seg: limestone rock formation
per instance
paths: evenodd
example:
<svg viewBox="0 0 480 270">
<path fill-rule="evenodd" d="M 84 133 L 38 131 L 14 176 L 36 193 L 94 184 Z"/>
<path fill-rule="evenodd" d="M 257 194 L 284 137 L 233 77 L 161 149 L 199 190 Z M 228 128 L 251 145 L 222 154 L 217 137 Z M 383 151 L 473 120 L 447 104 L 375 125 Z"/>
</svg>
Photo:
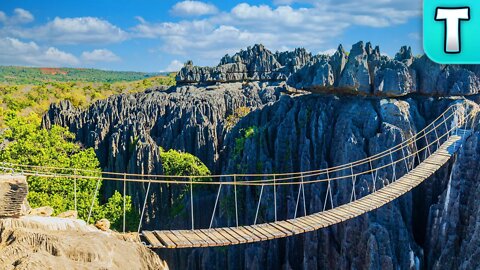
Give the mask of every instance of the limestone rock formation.
<svg viewBox="0 0 480 270">
<path fill-rule="evenodd" d="M 25 200 L 28 193 L 28 188 L 26 180 L 26 177 L 18 175 L 4 175 L 0 174 L 0 217 L 17 217 L 21 215 L 27 209 L 23 209 Z"/>
<path fill-rule="evenodd" d="M 109 231 L 110 229 L 110 221 L 106 219 L 102 219 L 95 222 L 95 227 L 96 227 L 101 230 L 104 231 Z"/>
<path fill-rule="evenodd" d="M 464 94 L 477 101 L 479 66 L 444 66 L 433 63 L 425 57 L 413 57 L 411 50 L 404 46 L 394 59 L 381 55 L 380 48 L 359 42 L 348 56 L 341 45 L 333 56 L 314 56 L 301 49 L 292 52 L 272 53 L 261 46 L 252 47 L 233 56 L 225 56 L 218 67 L 201 69 L 191 65 L 180 72 L 177 86 L 164 91 L 153 89 L 143 93 L 116 96 L 96 103 L 87 109 L 76 108 L 67 102 L 52 105 L 42 122 L 48 128 L 55 124 L 68 127 L 84 145 L 94 147 L 104 170 L 122 172 L 147 173 L 162 173 L 162 161 L 159 155 L 160 148 L 181 150 L 196 155 L 216 174 L 237 173 L 259 173 L 307 171 L 348 163 L 382 151 L 415 134 Z M 160 255 L 175 269 L 243 268 L 302 269 L 475 269 L 478 243 L 478 211 L 477 173 L 472 168 L 477 168 L 480 152 L 477 146 L 478 132 L 464 146 L 462 152 L 422 185 L 396 201 L 376 211 L 326 229 L 291 238 L 222 249 L 162 250 Z M 168 219 L 160 217 L 171 210 L 171 197 L 180 191 L 159 185 L 152 188 L 154 194 L 147 203 L 144 228 L 165 228 L 188 229 L 189 223 L 179 215 Z M 195 212 L 196 226 L 208 227 L 213 206 L 215 191 L 200 190 L 193 203 L 207 210 Z M 322 211 L 326 192 L 324 184 L 305 187 L 307 209 L 310 213 Z M 242 201 L 242 223 L 251 223 L 260 191 L 250 187 Z M 280 191 L 285 199 L 280 205 L 279 218 L 293 217 L 297 189 L 285 188 Z M 251 112 L 232 129 L 225 129 L 225 119 L 241 107 L 251 107 Z M 347 183 L 334 183 L 333 203 L 337 204 L 346 201 L 352 187 Z M 145 197 L 146 185 L 129 186 L 135 207 L 139 208 Z M 356 190 L 360 195 L 373 187 L 369 176 L 357 178 Z M 228 210 L 218 211 L 214 225 L 233 224 Z M 297 88 L 333 93 L 333 95 L 306 94 L 291 96 L 287 94 Z M 273 219 L 271 208 L 266 208 L 261 214 L 263 220 Z M 104 195 L 108 197 L 117 187 L 107 183 Z M 268 203 L 272 202 L 272 193 L 266 190 L 263 198 Z M 230 75 L 226 72 L 213 76 L 213 69 L 232 70 Z M 378 176 L 385 182 L 391 173 L 383 172 Z M 245 130 L 252 128 L 254 134 L 246 138 Z M 236 83 L 222 83 L 229 75 Z M 244 77 L 251 82 L 237 82 Z"/>
<path fill-rule="evenodd" d="M 69 210 L 67 211 L 66 211 L 57 215 L 57 217 L 62 218 L 77 219 L 78 217 L 78 212 L 74 210 Z"/>
<path fill-rule="evenodd" d="M 54 210 L 52 207 L 48 206 L 42 206 L 44 207 L 34 208 L 36 209 L 31 209 L 28 214 L 34 216 L 49 217 L 53 215 Z"/>
<path fill-rule="evenodd" d="M 189 60 L 177 75 L 177 84 L 181 85 L 188 84 L 206 85 L 219 83 L 257 81 L 286 81 L 289 86 L 310 91 L 327 90 L 334 92 L 350 92 L 368 95 L 395 97 L 403 96 L 412 93 L 419 93 L 434 96 L 471 95 L 478 94 L 480 87 L 480 68 L 476 66 L 460 66 L 456 65 L 446 66 L 434 63 L 425 56 L 414 57 L 410 47 L 403 46 L 393 59 L 382 55 L 378 46 L 374 48 L 371 43 L 359 42 L 353 45 L 348 56 L 341 44 L 333 56 L 321 55 L 313 55 L 302 48 L 293 51 L 272 53 L 262 45 L 255 45 L 239 52 L 232 56 L 227 55 L 221 59 L 219 65 L 215 67 L 197 67 Z"/>
<path fill-rule="evenodd" d="M 119 234 L 111 232 L 102 232 L 80 220 L 65 219 L 48 217 L 37 217 L 29 216 L 15 219 L 11 218 L 0 219 L 0 268 L 9 270 L 64 269 L 148 269 L 157 270 L 168 269 L 168 265 L 153 252 L 144 246 L 139 241 L 126 238 Z"/>
</svg>

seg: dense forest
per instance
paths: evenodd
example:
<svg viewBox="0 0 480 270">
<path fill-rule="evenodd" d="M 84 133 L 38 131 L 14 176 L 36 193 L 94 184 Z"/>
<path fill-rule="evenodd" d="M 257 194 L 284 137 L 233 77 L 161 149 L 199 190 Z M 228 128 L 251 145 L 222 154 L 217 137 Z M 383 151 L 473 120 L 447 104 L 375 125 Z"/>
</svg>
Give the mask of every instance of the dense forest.
<svg viewBox="0 0 480 270">
<path fill-rule="evenodd" d="M 99 177 L 97 181 L 77 180 L 78 217 L 86 221 L 91 205 L 94 205 L 90 222 L 105 218 L 111 221 L 113 229 L 121 229 L 123 198 L 117 191 L 109 198 L 103 197 L 100 191 L 95 197 L 95 190 L 102 187 L 100 164 L 93 148 L 83 147 L 75 142 L 75 136 L 66 128 L 55 126 L 48 130 L 41 128 L 41 116 L 47 111 L 50 104 L 63 100 L 68 100 L 76 106 L 84 107 L 98 100 L 103 99 L 115 94 L 140 92 L 152 87 L 171 86 L 175 84 L 175 74 L 162 75 L 132 72 L 114 72 L 89 69 L 48 69 L 9 67 L 0 67 L 0 105 L 0 162 L 38 166 L 53 166 L 75 170 L 75 174 L 87 174 L 88 176 Z M 29 192 L 28 199 L 32 208 L 50 206 L 54 209 L 55 215 L 75 208 L 74 201 L 73 179 L 63 178 L 52 179 L 37 177 L 29 177 Z M 160 153 L 168 162 L 166 173 L 176 174 L 185 173 L 191 170 L 202 170 L 203 174 L 209 174 L 208 170 L 195 156 L 171 150 Z M 132 210 L 131 198 L 126 196 L 127 230 L 135 230 L 138 223 L 138 213 Z"/>
<path fill-rule="evenodd" d="M 95 69 L 73 68 L 40 68 L 28 67 L 6 66 L 0 66 L 0 83 L 17 84 L 40 84 L 53 81 L 58 82 L 69 82 L 73 81 L 78 82 L 91 82 L 110 83 L 126 81 L 135 81 L 163 75 L 168 75 L 168 73 L 149 73 L 139 72 L 117 71 L 108 71 Z"/>
</svg>

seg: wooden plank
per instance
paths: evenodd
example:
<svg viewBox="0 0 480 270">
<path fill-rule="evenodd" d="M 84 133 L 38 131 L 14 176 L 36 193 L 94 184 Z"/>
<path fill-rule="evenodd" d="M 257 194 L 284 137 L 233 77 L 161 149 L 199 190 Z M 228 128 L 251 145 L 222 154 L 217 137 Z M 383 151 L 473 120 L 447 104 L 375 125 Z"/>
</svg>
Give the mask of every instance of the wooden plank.
<svg viewBox="0 0 480 270">
<path fill-rule="evenodd" d="M 167 231 L 153 231 L 153 232 L 158 239 L 163 243 L 166 248 L 175 248 L 177 247 L 176 243 L 169 238 L 165 233 Z"/>
<path fill-rule="evenodd" d="M 285 222 L 285 224 L 289 224 L 293 231 L 297 232 L 299 232 L 295 234 L 302 234 L 306 232 L 308 232 L 308 230 L 301 225 L 303 224 L 299 224 L 297 223 L 293 220 L 288 220 L 283 222 Z"/>
<path fill-rule="evenodd" d="M 358 200 L 353 203 L 355 203 L 361 206 L 367 210 L 368 210 L 367 212 L 371 211 L 376 209 L 375 204 L 370 201 L 363 200 L 363 201 Z"/>
<path fill-rule="evenodd" d="M 322 213 L 325 213 L 336 218 L 337 219 L 341 221 L 337 222 L 338 223 L 342 222 L 348 219 L 348 216 L 343 213 L 337 212 L 333 210 L 330 210 Z"/>
<path fill-rule="evenodd" d="M 260 241 L 260 238 L 255 234 L 245 228 L 246 227 L 240 226 L 242 227 L 238 227 L 237 229 L 242 231 L 242 233 L 250 236 L 253 240 L 252 242 L 256 242 Z"/>
<path fill-rule="evenodd" d="M 305 232 L 303 229 L 296 225 L 288 222 L 286 221 L 279 221 L 281 222 L 276 222 L 275 224 L 281 227 L 290 232 L 291 235 L 295 235 L 300 234 Z"/>
<path fill-rule="evenodd" d="M 226 238 L 221 234 L 216 230 L 218 229 L 209 229 L 208 232 L 212 234 L 215 239 L 219 241 L 222 246 L 227 245 L 231 245 L 232 243 L 230 238 Z"/>
<path fill-rule="evenodd" d="M 221 235 L 226 239 L 228 239 L 231 243 L 233 245 L 237 245 L 241 243 L 243 243 L 244 240 L 240 241 L 238 236 L 236 237 L 230 233 L 229 233 L 223 228 L 218 228 L 214 230 L 219 233 Z"/>
<path fill-rule="evenodd" d="M 266 240 L 270 240 L 274 238 L 273 236 L 267 233 L 256 226 L 244 226 L 246 230 L 247 229 L 248 230 L 259 237 L 261 239 L 264 241 Z"/>
<path fill-rule="evenodd" d="M 268 237 L 267 237 L 260 232 L 254 229 L 249 226 L 242 226 L 244 230 L 248 232 L 253 235 L 254 235 L 255 239 L 258 239 L 255 241 L 263 241 L 268 240 Z"/>
<path fill-rule="evenodd" d="M 325 215 L 322 216 L 314 214 L 315 215 L 310 215 L 303 218 L 307 220 L 308 220 L 315 224 L 314 226 L 318 228 L 323 228 L 333 224 L 338 223 L 333 221 Z"/>
<path fill-rule="evenodd" d="M 238 231 L 233 228 L 228 227 L 226 228 L 222 228 L 223 231 L 229 234 L 236 239 L 242 244 L 244 243 L 248 243 L 251 238 L 249 237 L 244 237 L 244 235 L 239 233 Z"/>
<path fill-rule="evenodd" d="M 275 239 L 285 237 L 287 236 L 284 232 L 277 229 L 276 227 L 272 226 L 271 227 L 271 223 L 263 225 L 258 225 L 262 227 L 262 229 L 268 231 Z"/>
<path fill-rule="evenodd" d="M 264 225 L 260 225 L 250 226 L 250 227 L 255 229 L 259 231 L 270 240 L 277 238 L 267 229 L 265 228 L 267 227 L 263 226 L 268 224 L 262 224 Z"/>
<path fill-rule="evenodd" d="M 178 246 L 183 247 L 198 247 L 202 246 L 198 243 L 194 241 L 191 240 L 191 237 L 189 237 L 189 233 L 184 233 L 187 235 L 184 235 L 183 231 L 175 230 L 171 230 L 171 231 L 179 241 L 179 243 L 183 243 L 182 244 L 181 246 L 177 244 Z"/>
<path fill-rule="evenodd" d="M 282 226 L 278 225 L 278 222 L 273 223 L 269 224 L 276 229 L 282 232 L 287 236 L 292 236 L 294 233 L 293 234 L 292 230 L 285 228 Z"/>
<path fill-rule="evenodd" d="M 165 248 L 165 244 L 164 246 L 160 241 L 152 232 L 148 231 L 143 231 L 142 234 L 148 242 L 153 248 Z"/>
<path fill-rule="evenodd" d="M 359 215 L 363 214 L 363 210 L 354 208 L 352 208 L 346 205 L 343 205 L 334 209 L 337 211 L 342 212 L 346 214 L 349 218 L 353 218 Z"/>
<path fill-rule="evenodd" d="M 164 234 L 170 238 L 176 245 L 177 248 L 185 248 L 191 246 L 191 243 L 183 237 L 179 237 L 172 231 L 165 231 Z"/>
<path fill-rule="evenodd" d="M 315 227 L 297 218 L 297 219 L 290 220 L 286 221 L 292 224 L 296 224 L 295 225 L 300 227 L 301 228 L 306 232 L 314 231 L 315 229 Z"/>
<path fill-rule="evenodd" d="M 198 236 L 202 237 L 208 243 L 210 247 L 215 246 L 221 246 L 222 244 L 222 242 L 217 239 L 214 237 L 213 237 L 211 233 L 205 232 L 209 230 L 207 229 L 199 229 L 201 230 L 196 230 Z"/>
<path fill-rule="evenodd" d="M 332 216 L 323 214 L 324 213 L 318 213 L 313 216 L 318 220 L 323 221 L 321 220 L 326 220 L 332 225 L 341 222 L 341 219 L 336 218 Z"/>
<path fill-rule="evenodd" d="M 256 241 L 255 237 L 253 236 L 249 233 L 245 233 L 244 229 L 241 227 L 231 227 L 230 229 L 243 238 L 247 240 L 247 243 L 251 243 Z"/>
<path fill-rule="evenodd" d="M 208 247 L 209 245 L 206 241 L 197 234 L 195 230 L 190 230 L 188 231 L 182 231 L 182 232 L 191 242 L 195 242 L 195 245 L 200 245 L 200 247 Z"/>
<path fill-rule="evenodd" d="M 198 229 L 193 231 L 198 238 L 202 240 L 207 247 L 216 246 L 217 246 L 216 242 L 212 241 L 214 240 L 212 239 L 203 233 L 199 230 Z"/>
</svg>

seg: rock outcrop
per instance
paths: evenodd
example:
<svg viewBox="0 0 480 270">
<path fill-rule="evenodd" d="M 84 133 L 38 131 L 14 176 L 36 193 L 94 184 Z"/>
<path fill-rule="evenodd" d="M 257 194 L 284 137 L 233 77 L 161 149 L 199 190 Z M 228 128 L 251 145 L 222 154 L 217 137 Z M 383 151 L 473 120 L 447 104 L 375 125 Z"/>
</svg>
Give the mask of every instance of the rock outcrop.
<svg viewBox="0 0 480 270">
<path fill-rule="evenodd" d="M 473 95 L 479 93 L 480 85 L 480 75 L 479 68 L 475 66 L 441 65 L 434 63 L 425 56 L 414 57 L 410 47 L 403 46 L 393 59 L 382 55 L 379 47 L 373 48 L 372 44 L 360 42 L 353 45 L 348 56 L 341 45 L 333 55 L 313 55 L 304 49 L 296 49 L 291 52 L 282 52 L 272 53 L 260 44 L 240 51 L 233 56 L 225 55 L 217 67 L 196 67 L 191 61 L 187 62 L 177 75 L 177 81 L 178 85 L 189 84 L 206 85 L 210 84 L 232 82 L 259 81 L 286 81 L 291 87 L 313 91 L 351 92 L 364 95 L 395 97 L 403 96 L 413 92 L 433 96 Z"/>
<path fill-rule="evenodd" d="M 155 91 L 139 94 L 117 96 L 97 103 L 85 110 L 79 110 L 66 103 L 54 105 L 44 119 L 45 125 L 60 124 L 69 127 L 85 145 L 95 147 L 105 170 L 136 172 L 161 172 L 162 165 L 157 152 L 159 147 L 172 148 L 198 154 L 212 171 L 220 174 L 251 172 L 259 173 L 305 171 L 347 163 L 381 151 L 413 135 L 444 110 L 454 99 L 429 99 L 420 97 L 397 99 L 362 98 L 351 96 L 306 95 L 295 97 L 279 94 L 284 88 L 267 84 L 262 86 L 254 84 L 229 84 L 200 88 L 183 86 L 164 92 Z M 208 249 L 167 251 L 161 251 L 161 255 L 174 269 L 218 267 L 251 268 L 267 265 L 272 268 L 348 268 L 394 269 L 425 268 L 428 264 L 425 253 L 429 248 L 421 239 L 426 238 L 429 206 L 437 202 L 437 196 L 445 189 L 451 164 L 419 189 L 419 194 L 411 193 L 377 211 L 327 229 L 297 237 L 251 245 L 228 248 L 220 252 Z M 149 201 L 144 228 L 189 228 L 186 219 L 174 218 L 168 224 L 160 217 L 170 215 L 169 195 L 161 188 L 155 188 L 155 201 Z M 230 131 L 224 129 L 222 124 L 228 112 L 240 106 L 251 106 L 255 109 Z M 319 211 L 323 206 L 325 186 L 305 188 L 309 212 Z M 251 189 L 245 196 L 242 217 L 252 217 L 259 190 Z M 212 191 L 197 194 L 195 204 L 207 209 L 213 209 Z M 347 185 L 335 185 L 334 204 L 346 201 L 345 194 L 350 192 Z M 294 200 L 287 200 L 281 205 L 280 218 L 292 217 L 295 206 Z M 129 187 L 137 198 L 135 204 L 140 205 L 145 195 L 145 187 Z M 199 211 L 194 218 L 198 226 L 208 226 L 209 216 Z M 358 194 L 368 187 L 369 179 L 358 179 Z M 243 131 L 254 126 L 254 136 L 244 140 L 236 140 L 244 136 Z M 214 225 L 230 222 L 222 210 Z M 281 196 L 293 198 L 296 191 L 286 188 Z M 262 218 L 271 219 L 274 213 L 266 212 Z M 273 200 L 269 192 L 264 197 L 266 201 Z M 201 148 L 205 142 L 215 147 Z M 170 143 L 181 138 L 180 144 Z M 286 254 L 279 261 L 278 254 Z M 388 179 L 387 173 L 380 178 Z M 191 131 L 191 136 L 184 136 Z"/>
<path fill-rule="evenodd" d="M 28 270 L 43 269 L 148 269 L 156 270 L 168 269 L 168 265 L 153 252 L 147 248 L 137 240 L 133 240 L 112 232 L 102 232 L 91 226 L 86 225 L 84 221 L 49 217 L 30 217 L 0 219 L 0 268 L 5 270 L 22 269 Z"/>
<path fill-rule="evenodd" d="M 43 119 L 44 126 L 60 125 L 68 127 L 86 147 L 94 147 L 104 169 L 108 171 L 143 173 L 162 173 L 162 161 L 159 156 L 160 148 L 181 150 L 196 155 L 216 174 L 237 173 L 260 173 L 306 171 L 343 164 L 378 153 L 415 134 L 464 94 L 477 100 L 479 67 L 475 66 L 440 66 L 423 57 L 415 58 L 408 47 L 403 47 L 394 59 L 381 55 L 380 48 L 358 42 L 348 56 L 341 45 L 333 56 L 314 56 L 301 49 L 292 52 L 272 53 L 261 46 L 254 46 L 231 57 L 225 56 L 217 68 L 198 68 L 190 64 L 178 74 L 178 86 L 164 91 L 150 90 L 144 93 L 115 96 L 84 109 L 75 108 L 68 101 L 53 105 Z M 347 222 L 301 236 L 255 244 L 219 249 L 163 250 L 159 252 L 173 269 L 243 268 L 298 269 L 423 269 L 476 268 L 478 202 L 475 182 L 479 176 L 472 170 L 480 156 L 476 141 L 476 133 L 464 146 L 462 152 L 417 189 L 383 208 Z M 155 185 L 147 205 L 144 228 L 188 228 L 190 224 L 185 218 L 187 212 L 171 218 L 171 197 L 179 191 Z M 208 227 L 216 191 L 197 190 L 194 205 L 202 205 L 202 210 L 195 213 L 196 226 Z M 307 210 L 312 213 L 323 209 L 326 187 L 321 185 L 305 187 Z M 259 190 L 249 187 L 242 198 L 242 223 L 248 223 L 255 214 Z M 279 207 L 279 218 L 293 217 L 297 189 L 284 188 L 280 192 L 284 199 Z M 241 107 L 249 107 L 253 110 L 231 130 L 226 128 L 225 119 Z M 352 189 L 347 183 L 334 183 L 333 204 L 345 202 Z M 145 185 L 128 186 L 138 209 L 145 197 Z M 219 210 L 214 225 L 233 224 L 228 209 Z M 372 188 L 371 179 L 365 176 L 357 180 L 356 189 L 360 195 Z M 296 88 L 307 89 L 311 92 L 327 92 L 335 95 L 309 94 L 297 96 L 285 94 L 295 92 Z M 273 212 L 263 208 L 260 220 L 272 220 Z M 392 180 L 388 171 L 378 174 L 382 181 Z M 267 203 L 273 201 L 271 192 L 265 190 L 264 199 Z M 118 187 L 107 184 L 105 188 L 106 196 Z M 213 69 L 223 74 L 213 76 Z M 236 83 L 225 83 L 229 77 Z M 252 130 L 246 137 L 245 130 Z M 460 255 L 463 260 L 453 258 Z M 460 195 L 460 202 L 454 203 Z"/>
</svg>

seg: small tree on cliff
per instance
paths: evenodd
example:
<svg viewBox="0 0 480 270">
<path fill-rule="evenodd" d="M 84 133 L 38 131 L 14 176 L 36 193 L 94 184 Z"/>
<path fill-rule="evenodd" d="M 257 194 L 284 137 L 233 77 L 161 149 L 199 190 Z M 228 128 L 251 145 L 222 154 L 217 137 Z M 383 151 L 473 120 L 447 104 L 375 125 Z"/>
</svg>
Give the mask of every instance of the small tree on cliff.
<svg viewBox="0 0 480 270">
<path fill-rule="evenodd" d="M 54 171 L 60 174 L 74 174 L 95 177 L 100 177 L 99 162 L 93 149 L 83 149 L 77 144 L 73 142 L 74 135 L 65 128 L 54 126 L 49 130 L 40 128 L 41 118 L 33 113 L 26 117 L 21 117 L 10 111 L 5 117 L 7 129 L 0 136 L 0 141 L 7 141 L 6 146 L 0 150 L 0 162 L 29 165 L 68 168 L 63 171 Z M 48 178 L 32 176 L 28 178 L 29 190 L 28 201 L 33 208 L 44 206 L 52 206 L 55 215 L 75 208 L 74 178 Z M 121 221 L 123 213 L 123 197 L 117 192 L 102 205 L 99 193 L 93 198 L 97 184 L 96 179 L 88 180 L 76 179 L 77 191 L 77 209 L 79 218 L 86 220 L 93 200 L 93 208 L 91 221 L 106 218 L 112 222 L 112 228 L 117 229 L 121 228 Z M 131 198 L 126 196 L 126 211 L 132 216 Z M 85 173 L 82 169 L 92 171 Z"/>
</svg>

